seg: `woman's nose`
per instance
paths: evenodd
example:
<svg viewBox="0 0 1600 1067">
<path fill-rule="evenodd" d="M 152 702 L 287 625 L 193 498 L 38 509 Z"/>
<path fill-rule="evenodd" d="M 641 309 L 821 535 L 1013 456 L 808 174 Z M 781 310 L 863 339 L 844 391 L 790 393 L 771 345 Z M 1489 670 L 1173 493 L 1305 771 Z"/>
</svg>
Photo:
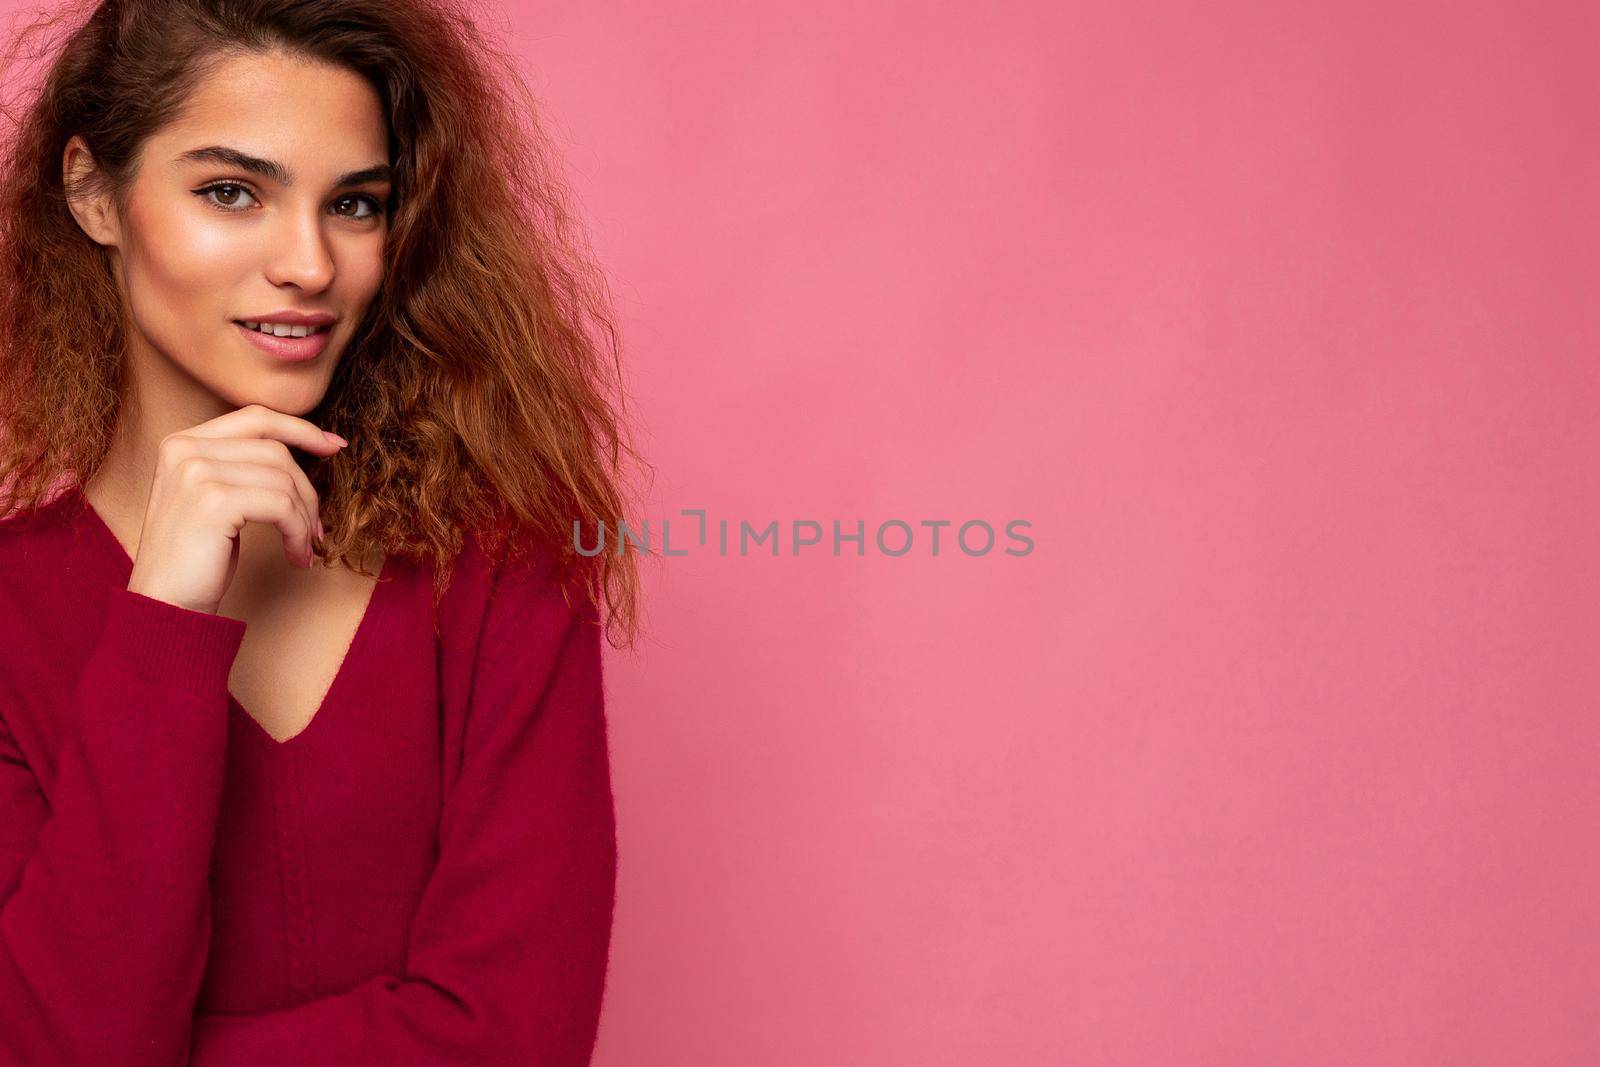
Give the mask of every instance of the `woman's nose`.
<svg viewBox="0 0 1600 1067">
<path fill-rule="evenodd" d="M 284 217 L 284 223 L 269 240 L 267 271 L 269 280 L 275 285 L 291 285 L 309 292 L 319 291 L 331 283 L 334 273 L 334 263 L 320 217 L 298 212 Z"/>
</svg>

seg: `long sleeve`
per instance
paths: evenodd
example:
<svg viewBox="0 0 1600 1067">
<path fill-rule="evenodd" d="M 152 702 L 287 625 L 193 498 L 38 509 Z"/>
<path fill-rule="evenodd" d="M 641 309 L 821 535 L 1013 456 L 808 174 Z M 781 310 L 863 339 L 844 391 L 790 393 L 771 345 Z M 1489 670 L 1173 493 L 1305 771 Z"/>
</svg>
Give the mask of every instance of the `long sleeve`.
<svg viewBox="0 0 1600 1067">
<path fill-rule="evenodd" d="M 211 918 L 208 879 L 225 771 L 228 674 L 247 627 L 242 621 L 196 612 L 119 588 L 113 589 L 101 631 L 61 713 L 60 738 L 47 775 L 28 763 L 0 707 L 0 1058 L 5 1064 L 179 1064 L 187 1054 L 190 1015 L 208 955 Z"/>
<path fill-rule="evenodd" d="M 270 1013 L 251 1015 L 196 1014 L 189 1063 L 201 1066 L 287 1063 L 587 1065 L 597 1034 L 615 900 L 617 852 L 601 673 L 600 629 L 587 602 L 569 607 L 556 584 L 501 572 L 484 616 L 461 747 L 459 775 L 444 798 L 437 861 L 412 923 L 403 973 L 376 977 L 346 992 Z"/>
</svg>

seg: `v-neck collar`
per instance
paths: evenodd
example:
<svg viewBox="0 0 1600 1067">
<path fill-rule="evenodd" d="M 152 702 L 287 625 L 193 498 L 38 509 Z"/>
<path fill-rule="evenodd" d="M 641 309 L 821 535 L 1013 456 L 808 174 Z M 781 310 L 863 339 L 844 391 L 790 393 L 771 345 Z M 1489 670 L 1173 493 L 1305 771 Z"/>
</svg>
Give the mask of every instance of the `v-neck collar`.
<svg viewBox="0 0 1600 1067">
<path fill-rule="evenodd" d="M 335 704 L 335 700 L 352 671 L 358 667 L 371 640 L 371 632 L 388 599 L 384 592 L 386 586 L 393 584 L 394 554 L 387 554 L 357 628 L 335 674 L 312 717 L 299 732 L 281 741 L 273 737 L 229 690 L 226 695 L 229 707 L 243 720 L 242 725 L 248 734 L 272 751 L 288 751 L 302 747 L 315 730 L 326 732 L 325 715 Z M 133 561 L 126 549 L 85 495 L 81 486 L 74 485 L 62 495 L 77 522 L 73 524 L 76 529 L 88 528 L 93 539 L 113 566 L 120 584 L 125 587 L 133 568 Z"/>
</svg>

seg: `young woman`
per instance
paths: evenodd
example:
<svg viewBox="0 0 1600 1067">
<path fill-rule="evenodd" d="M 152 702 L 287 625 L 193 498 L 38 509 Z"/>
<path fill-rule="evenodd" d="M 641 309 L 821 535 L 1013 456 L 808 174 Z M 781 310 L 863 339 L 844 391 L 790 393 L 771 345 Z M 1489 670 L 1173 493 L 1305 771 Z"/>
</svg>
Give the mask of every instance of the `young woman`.
<svg viewBox="0 0 1600 1067">
<path fill-rule="evenodd" d="M 44 19 L 16 38 L 17 57 L 33 48 L 43 80 L 25 84 L 0 174 L 0 778 L 0 1061 L 9 1064 L 586 1064 L 596 1035 L 610 943 L 617 856 L 601 673 L 601 635 L 633 639 L 637 580 L 630 555 L 581 556 L 572 527 L 624 514 L 622 397 L 604 282 L 572 232 L 563 192 L 514 69 L 447 0 L 112 0 Z"/>
</svg>

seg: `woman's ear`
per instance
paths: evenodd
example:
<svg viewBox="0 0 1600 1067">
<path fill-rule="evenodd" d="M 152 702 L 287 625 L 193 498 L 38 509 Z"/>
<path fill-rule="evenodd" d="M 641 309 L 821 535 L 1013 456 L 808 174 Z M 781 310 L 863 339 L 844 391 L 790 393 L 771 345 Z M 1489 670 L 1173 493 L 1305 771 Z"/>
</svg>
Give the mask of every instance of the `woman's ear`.
<svg viewBox="0 0 1600 1067">
<path fill-rule="evenodd" d="M 72 135 L 63 152 L 63 182 L 67 192 L 69 207 L 79 225 L 88 236 L 98 244 L 114 246 L 120 242 L 120 231 L 116 212 L 109 193 L 90 180 L 95 172 L 95 162 L 86 144 L 79 135 Z"/>
</svg>

